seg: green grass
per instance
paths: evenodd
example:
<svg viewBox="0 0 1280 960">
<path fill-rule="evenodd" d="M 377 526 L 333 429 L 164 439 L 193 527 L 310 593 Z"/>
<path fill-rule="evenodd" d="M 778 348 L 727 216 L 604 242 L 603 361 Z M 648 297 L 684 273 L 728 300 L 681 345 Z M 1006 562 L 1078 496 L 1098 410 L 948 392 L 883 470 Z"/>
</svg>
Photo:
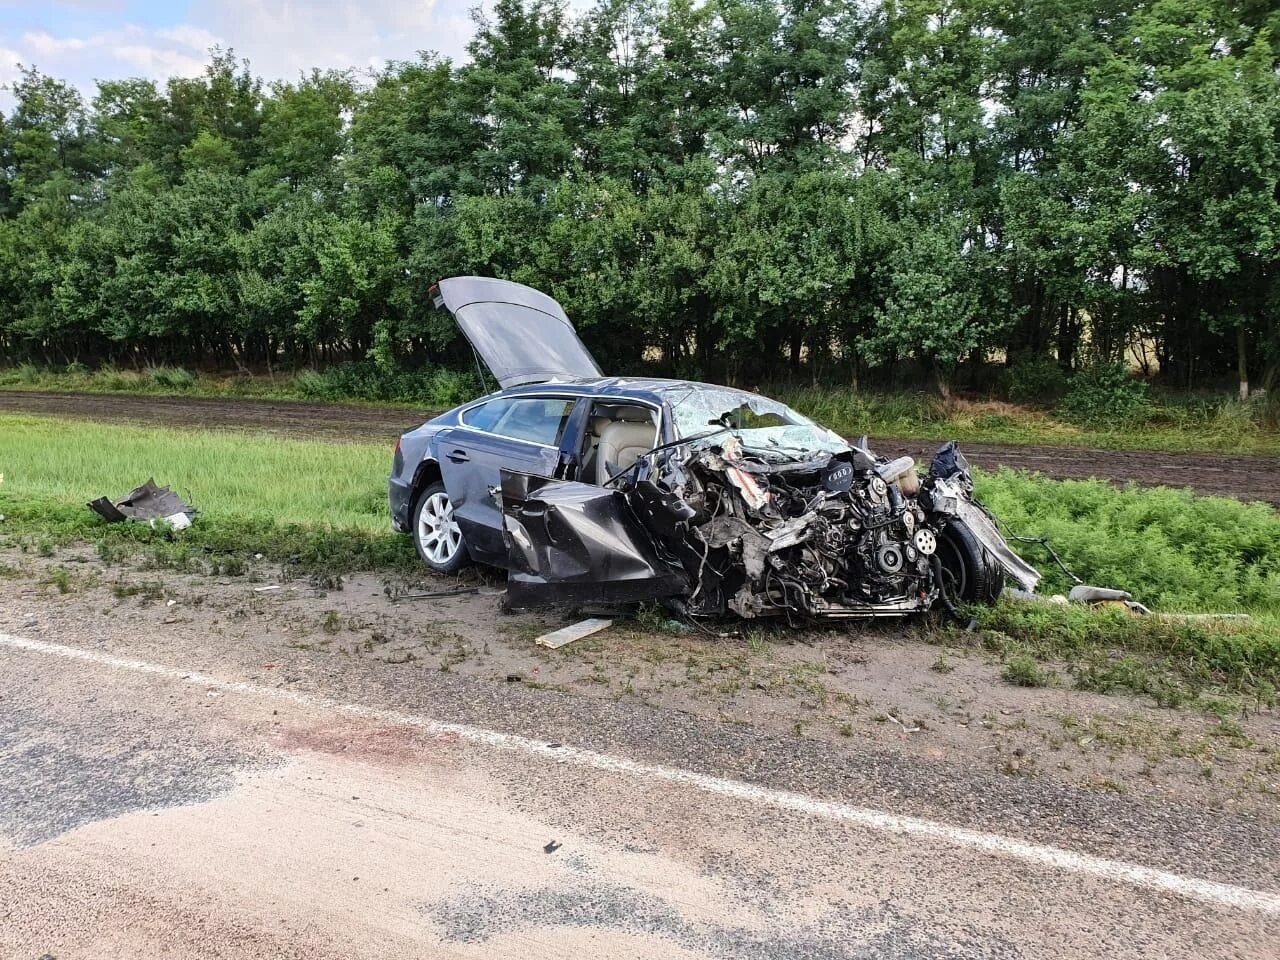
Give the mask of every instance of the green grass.
<svg viewBox="0 0 1280 960">
<path fill-rule="evenodd" d="M 1245 504 L 1229 498 L 1197 497 L 1183 490 L 1115 488 L 1101 481 L 1050 481 L 1007 470 L 977 475 L 977 494 L 1011 533 L 1048 538 L 1067 566 L 1088 583 L 1125 589 L 1153 609 L 1189 612 L 1242 612 L 1280 620 L 1280 513 L 1264 503 Z M 1014 547 L 1046 574 L 1041 593 L 1065 592 L 1072 584 L 1039 546 L 1015 543 Z"/>
<path fill-rule="evenodd" d="M 1005 658 L 1005 682 L 1028 686 L 1044 685 L 1027 680 L 1048 675 L 1042 663 L 1065 662 L 1075 688 L 1104 693 L 1122 691 L 1151 696 L 1158 705 L 1172 707 L 1212 692 L 1225 691 L 1274 706 L 1280 681 L 1280 621 L 1265 617 L 1242 621 L 1188 620 L 1169 614 L 1138 618 L 1120 610 L 1004 602 L 974 611 L 984 644 Z"/>
<path fill-rule="evenodd" d="M 1003 470 L 977 476 L 978 494 L 1011 532 L 1046 537 L 1067 566 L 1088 583 L 1128 590 L 1161 616 L 1137 617 L 1118 610 L 1006 602 L 974 611 L 986 643 L 1004 656 L 1006 682 L 1031 686 L 1046 673 L 1045 662 L 1066 662 L 1075 687 L 1105 693 L 1121 690 L 1152 697 L 1160 706 L 1175 706 L 1218 688 L 1271 705 L 1280 684 L 1280 514 L 1269 506 L 1168 490 L 1117 489 L 1100 481 L 1051 481 Z M 1015 548 L 1045 574 L 1042 594 L 1065 593 L 1072 583 L 1039 545 L 1014 543 Z M 1247 613 L 1247 621 L 1179 617 L 1177 614 Z"/>
<path fill-rule="evenodd" d="M 386 444 L 338 443 L 270 439 L 221 431 L 131 427 L 45 417 L 0 414 L 0 515 L 0 539 L 47 556 L 55 543 L 96 542 L 105 560 L 143 551 L 155 565 L 225 575 L 243 575 L 256 555 L 332 584 L 354 570 L 419 570 L 409 539 L 389 532 L 385 483 L 392 453 Z M 106 524 L 83 505 L 101 494 L 116 498 L 151 476 L 188 496 L 202 512 L 194 526 L 176 537 L 139 523 Z"/>
<path fill-rule="evenodd" d="M 51 391 L 95 394 L 181 396 L 282 401 L 331 402 L 383 406 L 405 406 L 445 410 L 483 393 L 475 374 L 442 368 L 384 373 L 368 362 L 339 364 L 323 371 L 309 370 L 267 375 L 194 373 L 183 368 L 161 366 L 135 370 L 124 370 L 109 366 L 92 371 L 82 368 L 57 371 L 26 365 L 0 369 L 0 389 L 12 391 Z"/>
<path fill-rule="evenodd" d="M 386 478 L 391 464 L 392 448 L 386 443 L 326 443 L 259 437 L 222 431 L 124 426 L 40 416 L 0 414 L 0 472 L 6 479 L 1 491 L 21 499 L 84 503 L 99 496 L 119 497 L 150 477 L 186 495 L 208 516 L 232 516 L 274 522 L 320 523 L 367 530 L 387 529 Z"/>
<path fill-rule="evenodd" d="M 1016 686 L 1035 688 L 1053 686 L 1054 676 L 1030 656 L 1024 653 L 1017 653 L 1010 657 L 1002 674 L 1002 679 L 1006 682 Z"/>
<path fill-rule="evenodd" d="M 1139 415 L 1121 423 L 1079 424 L 1043 408 L 993 401 L 955 401 L 947 405 L 931 393 L 858 391 L 837 385 L 799 386 L 783 383 L 742 384 L 785 402 L 843 435 L 1038 444 L 1107 448 L 1280 454 L 1280 431 L 1267 423 L 1263 409 L 1238 404 L 1226 396 L 1158 396 Z M 482 392 L 474 374 L 438 368 L 414 372 L 380 372 L 369 363 L 351 363 L 320 371 L 311 370 L 273 375 L 194 374 L 181 368 L 159 367 L 135 371 L 112 368 L 55 371 L 28 365 L 0 369 L 0 389 L 136 395 L 162 395 L 413 406 L 420 412 L 447 409 Z"/>
</svg>

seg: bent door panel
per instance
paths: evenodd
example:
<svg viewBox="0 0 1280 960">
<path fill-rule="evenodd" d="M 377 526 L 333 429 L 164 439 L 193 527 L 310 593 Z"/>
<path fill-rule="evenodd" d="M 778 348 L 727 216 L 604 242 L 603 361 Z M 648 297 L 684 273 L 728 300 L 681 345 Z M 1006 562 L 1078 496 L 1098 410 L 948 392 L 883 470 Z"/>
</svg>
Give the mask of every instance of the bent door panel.
<svg viewBox="0 0 1280 960">
<path fill-rule="evenodd" d="M 508 600 L 515 606 L 544 606 L 560 603 L 633 602 L 677 595 L 688 589 L 684 571 L 659 559 L 649 536 L 632 518 L 621 492 L 577 481 L 550 480 L 502 470 L 503 523 L 509 556 Z"/>
</svg>

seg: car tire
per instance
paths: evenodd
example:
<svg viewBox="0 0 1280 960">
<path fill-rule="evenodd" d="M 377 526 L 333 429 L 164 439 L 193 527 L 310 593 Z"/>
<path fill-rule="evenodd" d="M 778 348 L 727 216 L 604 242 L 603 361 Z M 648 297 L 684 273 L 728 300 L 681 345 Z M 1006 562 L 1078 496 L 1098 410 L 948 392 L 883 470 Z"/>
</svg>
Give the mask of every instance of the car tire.
<svg viewBox="0 0 1280 960">
<path fill-rule="evenodd" d="M 472 562 L 457 522 L 453 518 L 452 505 L 442 482 L 435 482 L 426 487 L 415 500 L 411 516 L 411 534 L 418 554 L 425 564 L 435 572 L 447 574 L 455 573 Z"/>
<path fill-rule="evenodd" d="M 966 524 L 957 520 L 941 531 L 937 553 L 945 577 L 948 596 L 955 603 L 978 603 L 994 604 L 1004 589 L 1004 576 Z"/>
</svg>

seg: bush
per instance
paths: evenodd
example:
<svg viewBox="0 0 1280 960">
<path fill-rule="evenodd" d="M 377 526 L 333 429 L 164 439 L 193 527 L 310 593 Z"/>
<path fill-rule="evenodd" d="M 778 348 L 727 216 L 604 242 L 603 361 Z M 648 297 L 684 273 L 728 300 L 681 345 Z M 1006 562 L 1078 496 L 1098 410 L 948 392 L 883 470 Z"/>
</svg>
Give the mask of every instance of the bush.
<svg viewBox="0 0 1280 960">
<path fill-rule="evenodd" d="M 150 379 L 159 386 L 174 389 L 189 389 L 195 385 L 196 377 L 189 371 L 180 367 L 169 367 L 161 366 L 152 368 L 148 372 Z"/>
<path fill-rule="evenodd" d="M 1056 361 L 1048 356 L 1022 355 L 1015 357 L 1003 376 L 1003 383 L 1007 399 L 1016 402 L 1036 402 L 1055 401 L 1062 397 L 1067 387 L 1066 376 Z"/>
<path fill-rule="evenodd" d="M 759 392 L 787 404 L 811 419 L 846 436 L 856 436 L 866 432 L 908 437 L 926 425 L 940 425 L 947 422 L 947 410 L 937 397 L 923 393 L 893 393 L 859 392 L 851 387 L 845 389 L 829 386 L 798 386 L 767 382 L 759 385 Z"/>
<path fill-rule="evenodd" d="M 1011 657 L 1002 673 L 1002 679 L 1007 683 L 1018 686 L 1038 688 L 1052 686 L 1054 678 L 1052 672 L 1041 667 L 1036 661 L 1026 654 L 1018 654 Z"/>
<path fill-rule="evenodd" d="M 1087 423 L 1132 421 L 1148 410 L 1147 382 L 1133 378 L 1122 364 L 1105 364 L 1088 368 L 1072 377 L 1060 409 L 1062 414 L 1069 419 Z"/>
</svg>

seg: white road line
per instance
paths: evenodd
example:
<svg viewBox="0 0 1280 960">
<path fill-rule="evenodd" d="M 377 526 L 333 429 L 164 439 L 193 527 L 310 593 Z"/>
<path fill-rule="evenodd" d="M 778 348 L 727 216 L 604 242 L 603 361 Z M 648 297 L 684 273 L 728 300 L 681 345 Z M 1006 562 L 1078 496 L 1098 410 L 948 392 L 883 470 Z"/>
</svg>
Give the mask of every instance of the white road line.
<svg viewBox="0 0 1280 960">
<path fill-rule="evenodd" d="M 113 669 L 158 676 L 209 689 L 281 701 L 377 721 L 415 727 L 433 735 L 450 735 L 489 747 L 532 755 L 641 779 L 666 781 L 717 795 L 891 834 L 922 837 L 1055 869 L 1131 885 L 1215 905 L 1280 916 L 1280 894 L 1201 879 L 930 820 L 841 803 L 666 766 L 651 764 L 566 745 L 554 746 L 536 740 L 469 725 L 443 722 L 407 713 L 342 702 L 298 692 L 242 681 L 231 681 L 196 672 L 95 651 L 0 633 L 1 647 L 92 663 Z"/>
</svg>

